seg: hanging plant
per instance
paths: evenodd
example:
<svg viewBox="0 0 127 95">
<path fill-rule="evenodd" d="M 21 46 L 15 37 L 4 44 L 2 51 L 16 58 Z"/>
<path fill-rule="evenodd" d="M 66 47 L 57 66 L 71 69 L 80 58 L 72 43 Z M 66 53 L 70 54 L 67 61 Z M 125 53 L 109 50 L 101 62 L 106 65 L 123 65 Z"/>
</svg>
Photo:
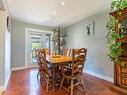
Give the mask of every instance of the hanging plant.
<svg viewBox="0 0 127 95">
<path fill-rule="evenodd" d="M 123 55 L 122 54 L 122 50 L 123 51 L 121 47 L 121 44 L 123 43 L 116 41 L 119 39 L 123 38 L 125 35 L 124 31 L 121 27 L 121 25 L 117 18 L 116 18 L 111 15 L 109 15 L 109 17 L 107 21 L 107 26 L 106 26 L 108 30 L 108 32 L 107 36 L 106 36 L 109 49 L 109 53 L 108 54 L 112 61 L 117 61 L 119 56 Z M 113 11 L 117 11 L 117 14 L 120 16 L 122 14 L 120 10 L 123 10 L 126 6 L 127 8 L 127 0 L 113 0 L 111 3 L 111 8 L 110 6 L 111 10 L 110 13 L 115 12 Z M 120 31 L 119 29 L 120 33 L 117 33 L 116 30 L 116 24 L 118 28 L 119 26 Z"/>
</svg>

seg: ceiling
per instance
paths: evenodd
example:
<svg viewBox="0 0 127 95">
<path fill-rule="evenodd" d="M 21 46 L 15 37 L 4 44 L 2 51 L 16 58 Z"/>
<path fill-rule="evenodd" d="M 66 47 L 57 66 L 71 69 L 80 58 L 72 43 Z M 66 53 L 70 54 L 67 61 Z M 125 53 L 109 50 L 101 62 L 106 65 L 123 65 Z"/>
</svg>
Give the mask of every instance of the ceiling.
<svg viewBox="0 0 127 95">
<path fill-rule="evenodd" d="M 2 0 L 0 0 L 0 9 L 3 10 L 4 10 L 4 6 L 3 5 Z"/>
<path fill-rule="evenodd" d="M 12 18 L 15 19 L 31 23 L 36 24 L 53 27 L 61 26 L 64 27 L 74 23 L 83 19 L 89 16 L 106 9 L 108 8 L 110 4 L 110 0 L 4 0 L 5 2 L 6 7 L 7 7 Z M 65 4 L 63 5 L 60 3 L 64 1 Z M 56 13 L 57 14 L 53 13 L 54 10 Z"/>
</svg>

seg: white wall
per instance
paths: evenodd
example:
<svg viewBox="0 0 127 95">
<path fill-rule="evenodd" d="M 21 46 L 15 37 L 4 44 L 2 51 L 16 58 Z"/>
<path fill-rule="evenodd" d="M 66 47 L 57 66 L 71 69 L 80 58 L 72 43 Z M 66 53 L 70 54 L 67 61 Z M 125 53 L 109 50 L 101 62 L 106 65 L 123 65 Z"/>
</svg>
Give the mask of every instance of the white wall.
<svg viewBox="0 0 127 95">
<path fill-rule="evenodd" d="M 88 49 L 87 60 L 87 61 L 85 65 L 85 70 L 88 71 L 93 72 L 99 74 L 103 76 L 107 76 L 111 78 L 113 78 L 113 64 L 112 64 L 107 56 L 108 49 L 107 51 L 106 36 L 107 32 L 106 27 L 106 22 L 108 14 L 107 10 L 102 12 L 98 13 L 81 21 L 70 26 L 65 28 L 64 31 L 68 32 L 67 33 L 67 47 L 70 48 L 79 48 L 84 47 Z M 94 36 L 89 37 L 85 37 L 84 33 L 82 29 L 83 24 L 86 24 L 94 21 L 95 23 L 95 32 Z"/>
<path fill-rule="evenodd" d="M 0 86 L 3 86 L 4 85 L 5 75 L 5 51 L 4 53 L 5 49 L 5 12 L 0 10 Z"/>
<path fill-rule="evenodd" d="M 5 86 L 7 86 L 8 78 L 10 77 L 11 69 L 11 30 L 9 33 L 9 30 L 8 32 L 6 28 L 5 35 Z"/>
<path fill-rule="evenodd" d="M 7 22 L 6 24 L 7 20 L 8 19 L 6 19 L 8 14 L 6 13 L 8 12 L 4 11 L 0 10 L 0 86 L 4 87 L 3 88 L 3 90 L 6 86 L 8 79 L 8 78 L 10 74 L 11 69 L 10 66 L 11 68 L 10 57 L 11 57 L 10 54 L 11 56 L 10 52 L 10 48 L 11 42 L 10 43 L 11 37 L 10 38 L 11 33 L 9 31 L 8 33 L 7 26 Z"/>
</svg>

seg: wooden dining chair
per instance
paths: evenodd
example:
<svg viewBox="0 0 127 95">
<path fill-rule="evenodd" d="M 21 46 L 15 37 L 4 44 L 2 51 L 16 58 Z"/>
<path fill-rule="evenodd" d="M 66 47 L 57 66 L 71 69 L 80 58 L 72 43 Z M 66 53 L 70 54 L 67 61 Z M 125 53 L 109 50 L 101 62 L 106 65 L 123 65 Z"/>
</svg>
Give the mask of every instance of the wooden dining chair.
<svg viewBox="0 0 127 95">
<path fill-rule="evenodd" d="M 45 50 L 45 54 L 48 55 L 50 55 L 50 50 L 47 48 L 42 48 Z"/>
<path fill-rule="evenodd" d="M 47 81 L 46 82 L 46 91 L 47 93 L 49 89 L 49 85 L 52 85 L 52 75 L 53 71 L 51 70 L 53 70 L 52 65 L 48 63 L 44 57 L 41 57 L 40 61 L 41 67 L 41 72 L 40 70 L 41 74 L 41 75 L 40 79 L 42 84 L 43 80 Z"/>
<path fill-rule="evenodd" d="M 63 50 L 63 55 L 67 56 L 68 52 L 68 50 L 69 49 L 65 48 Z"/>
<path fill-rule="evenodd" d="M 64 48 L 63 50 L 63 54 L 62 55 L 66 56 L 70 56 L 70 50 L 72 49 Z M 57 68 L 57 72 L 58 70 L 59 74 L 61 74 L 62 68 L 63 67 L 58 65 Z M 67 65 L 69 68 L 70 64 L 71 63 L 69 63 L 65 65 Z"/>
<path fill-rule="evenodd" d="M 39 60 L 38 58 L 39 65 L 38 63 L 39 67 L 39 71 L 38 74 L 40 75 L 40 79 L 41 85 L 44 79 L 46 82 L 46 90 L 48 93 L 50 83 L 52 83 L 52 77 L 51 79 L 52 75 L 52 65 L 48 62 L 46 60 L 46 53 L 44 47 L 42 50 L 41 48 L 38 52 L 38 54 L 39 58 L 38 56 Z"/>
<path fill-rule="evenodd" d="M 85 87 L 83 79 L 83 72 L 84 64 L 86 60 L 87 49 L 83 48 L 76 50 L 73 49 L 72 52 L 72 63 L 71 68 L 69 67 L 71 69 L 67 70 L 65 70 L 69 68 L 67 66 L 63 66 L 63 70 L 62 68 L 63 72 L 62 75 L 63 75 L 61 83 L 60 88 L 62 87 L 67 91 L 71 93 L 71 95 L 73 95 L 73 90 L 74 86 L 79 85 L 77 84 L 82 84 L 82 85 L 85 91 Z M 64 87 L 63 84 L 65 79 L 70 80 L 71 80 L 71 86 L 68 88 Z M 73 83 L 77 80 L 79 81 L 77 83 Z M 70 87 L 70 91 L 69 89 Z"/>
<path fill-rule="evenodd" d="M 68 56 L 72 55 L 71 54 L 71 51 L 73 50 L 66 48 L 64 48 L 63 51 L 63 55 Z"/>
<path fill-rule="evenodd" d="M 36 53 L 37 58 L 38 68 L 37 78 L 39 78 L 39 77 L 41 73 L 41 63 L 40 65 L 41 61 L 40 63 L 41 56 L 42 57 L 46 59 L 46 56 L 45 51 L 42 47 L 41 49 L 38 49 Z"/>
</svg>

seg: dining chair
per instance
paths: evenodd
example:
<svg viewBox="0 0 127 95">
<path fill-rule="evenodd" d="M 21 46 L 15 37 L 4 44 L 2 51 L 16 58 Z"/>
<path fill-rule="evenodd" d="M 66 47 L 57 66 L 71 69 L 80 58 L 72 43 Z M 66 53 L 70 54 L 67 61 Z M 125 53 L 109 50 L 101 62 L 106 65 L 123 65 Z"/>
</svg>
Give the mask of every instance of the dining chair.
<svg viewBox="0 0 127 95">
<path fill-rule="evenodd" d="M 73 90 L 74 86 L 79 85 L 77 84 L 82 84 L 82 85 L 84 89 L 85 90 L 86 90 L 85 87 L 83 79 L 83 72 L 84 64 L 86 60 L 87 49 L 84 48 L 78 49 L 77 50 L 73 49 L 72 52 L 72 63 L 71 68 L 69 67 L 71 69 L 67 70 L 65 70 L 69 68 L 67 66 L 63 66 L 62 71 L 62 75 L 63 75 L 61 83 L 60 88 L 62 87 L 67 91 L 71 93 L 71 95 L 73 95 Z M 71 83 L 70 87 L 67 88 L 63 86 L 64 80 L 66 79 L 71 81 Z M 76 84 L 75 82 L 78 80 L 78 81 Z"/>
<path fill-rule="evenodd" d="M 38 58 L 39 62 L 38 60 L 39 64 L 39 71 L 40 79 L 41 85 L 44 79 L 46 82 L 46 92 L 48 92 L 50 83 L 52 83 L 52 65 L 48 62 L 46 60 L 46 53 L 44 47 L 42 50 L 41 48 L 38 52 L 39 56 L 39 60 Z"/>
<path fill-rule="evenodd" d="M 63 50 L 63 55 L 67 56 L 68 52 L 68 50 L 69 49 L 65 48 Z"/>
<path fill-rule="evenodd" d="M 46 82 L 46 92 L 48 92 L 50 83 L 52 86 L 52 75 L 53 71 L 51 70 L 53 70 L 52 65 L 47 62 L 45 58 L 41 57 L 40 61 L 41 65 L 41 76 L 40 80 L 43 81 L 43 78 Z M 41 83 L 42 83 L 42 82 L 41 81 Z"/>
<path fill-rule="evenodd" d="M 39 48 L 39 56 L 42 57 L 46 59 L 46 53 L 45 48 L 41 48 L 40 50 Z"/>
<path fill-rule="evenodd" d="M 47 58 L 46 57 L 46 56 L 44 52 L 45 52 L 44 49 L 39 49 L 36 51 L 37 61 L 38 65 L 38 69 L 37 78 L 39 78 L 41 71 L 41 66 L 40 61 L 41 57 Z"/>
<path fill-rule="evenodd" d="M 50 50 L 47 48 L 42 48 L 45 50 L 45 54 L 48 55 L 50 55 Z"/>
<path fill-rule="evenodd" d="M 63 53 L 63 55 L 67 56 L 71 56 L 71 51 L 73 50 L 66 48 L 64 48 Z"/>
<path fill-rule="evenodd" d="M 63 50 L 63 54 L 62 55 L 66 56 L 70 56 L 70 53 L 71 49 L 65 48 Z M 62 66 L 58 65 L 57 68 L 57 70 L 61 76 Z M 69 63 L 65 65 L 69 66 L 67 67 L 69 67 L 70 63 Z"/>
</svg>

